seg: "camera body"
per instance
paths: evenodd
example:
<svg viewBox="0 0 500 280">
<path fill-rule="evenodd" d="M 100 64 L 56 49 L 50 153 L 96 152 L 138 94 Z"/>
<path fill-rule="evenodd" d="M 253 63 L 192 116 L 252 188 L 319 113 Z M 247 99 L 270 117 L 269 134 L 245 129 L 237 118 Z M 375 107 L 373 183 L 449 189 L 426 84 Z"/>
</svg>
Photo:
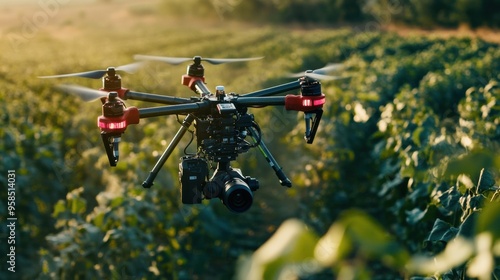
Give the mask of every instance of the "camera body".
<svg viewBox="0 0 500 280">
<path fill-rule="evenodd" d="M 246 211 L 251 207 L 253 200 L 253 192 L 259 188 L 259 183 L 257 179 L 243 175 L 240 169 L 230 167 L 229 163 L 219 164 L 212 177 L 208 180 L 209 171 L 208 162 L 203 158 L 196 156 L 186 156 L 181 158 L 179 166 L 179 177 L 181 185 L 181 199 L 183 204 L 199 204 L 204 199 L 220 198 L 227 208 L 234 212 L 239 213 Z"/>
</svg>

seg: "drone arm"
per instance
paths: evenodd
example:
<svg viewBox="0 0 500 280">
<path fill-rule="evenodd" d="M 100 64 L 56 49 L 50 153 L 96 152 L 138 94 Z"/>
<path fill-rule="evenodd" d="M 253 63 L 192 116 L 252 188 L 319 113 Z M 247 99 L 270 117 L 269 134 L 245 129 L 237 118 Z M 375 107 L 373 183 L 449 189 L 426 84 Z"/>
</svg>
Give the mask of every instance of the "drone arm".
<svg viewBox="0 0 500 280">
<path fill-rule="evenodd" d="M 269 97 L 249 97 L 243 96 L 234 101 L 235 104 L 249 107 L 252 106 L 283 106 L 284 104 L 286 110 L 307 112 L 314 111 L 318 109 L 322 108 L 325 102 L 325 95 L 323 94 L 316 96 L 312 96 L 294 95 L 290 94 L 285 96 Z"/>
<path fill-rule="evenodd" d="M 140 100 L 141 101 L 152 102 L 171 105 L 181 104 L 192 103 L 191 99 L 175 97 L 162 95 L 146 93 L 130 91 L 127 91 L 125 94 L 124 99 Z"/>
<path fill-rule="evenodd" d="M 242 97 L 259 97 L 275 95 L 281 93 L 282 93 L 293 90 L 299 89 L 301 88 L 300 81 L 298 80 L 296 81 L 295 81 L 280 85 L 260 90 L 242 95 Z"/>
<path fill-rule="evenodd" d="M 194 102 L 196 103 L 179 104 L 177 105 L 163 106 L 148 108 L 143 108 L 139 109 L 140 118 L 145 118 L 161 116 L 179 114 L 186 114 L 200 111 L 209 108 L 210 104 L 206 102 Z"/>
<path fill-rule="evenodd" d="M 248 97 L 244 96 L 246 97 L 241 97 L 237 99 L 234 103 L 237 105 L 241 105 L 249 107 L 252 106 L 276 106 L 285 105 L 285 97 L 281 96 L 275 97 Z"/>
</svg>

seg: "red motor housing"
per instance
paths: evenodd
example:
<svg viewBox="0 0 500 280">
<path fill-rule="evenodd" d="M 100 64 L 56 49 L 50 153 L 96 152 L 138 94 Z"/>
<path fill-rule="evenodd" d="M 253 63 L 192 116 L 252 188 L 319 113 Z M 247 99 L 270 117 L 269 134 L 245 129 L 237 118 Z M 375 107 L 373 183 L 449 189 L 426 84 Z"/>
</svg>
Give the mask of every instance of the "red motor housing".
<svg viewBox="0 0 500 280">
<path fill-rule="evenodd" d="M 129 124 L 138 124 L 140 119 L 138 108 L 134 107 L 125 108 L 125 105 L 122 100 L 118 98 L 119 93 L 115 91 L 110 92 L 106 101 L 102 106 L 102 115 L 98 117 L 98 121 L 97 123 L 102 132 L 109 134 L 120 134 L 124 132 Z"/>
<path fill-rule="evenodd" d="M 296 95 L 285 95 L 285 106 L 286 110 L 292 110 L 306 112 L 310 111 L 314 111 L 322 108 L 326 101 L 325 95 L 322 92 L 321 95 L 312 96 Z"/>
<path fill-rule="evenodd" d="M 98 117 L 98 126 L 102 132 L 109 133 L 123 133 L 126 129 L 128 125 L 133 124 L 138 124 L 140 119 L 139 112 L 138 108 L 134 107 L 130 107 L 123 110 L 123 115 L 114 117 L 109 117 L 102 115 Z"/>
</svg>

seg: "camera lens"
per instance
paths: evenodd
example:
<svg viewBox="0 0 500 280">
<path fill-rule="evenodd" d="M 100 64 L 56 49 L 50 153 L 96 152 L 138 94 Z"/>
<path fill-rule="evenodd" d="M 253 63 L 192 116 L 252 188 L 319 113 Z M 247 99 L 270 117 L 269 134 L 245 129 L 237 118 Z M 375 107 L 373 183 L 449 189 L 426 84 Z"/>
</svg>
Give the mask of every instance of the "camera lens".
<svg viewBox="0 0 500 280">
<path fill-rule="evenodd" d="M 243 212 L 247 210 L 251 207 L 253 200 L 253 195 L 251 190 L 247 184 L 242 180 L 238 178 L 234 178 L 226 183 L 226 187 L 224 196 L 223 201 L 227 208 L 232 211 L 239 213 Z"/>
</svg>

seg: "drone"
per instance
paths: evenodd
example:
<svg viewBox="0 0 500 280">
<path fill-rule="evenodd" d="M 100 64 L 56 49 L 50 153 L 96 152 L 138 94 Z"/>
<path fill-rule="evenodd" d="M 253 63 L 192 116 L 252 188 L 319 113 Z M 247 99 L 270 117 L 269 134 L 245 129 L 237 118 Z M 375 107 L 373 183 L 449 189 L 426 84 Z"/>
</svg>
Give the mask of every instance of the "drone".
<svg viewBox="0 0 500 280">
<path fill-rule="evenodd" d="M 313 143 L 321 119 L 326 98 L 322 92 L 320 80 L 340 79 L 341 77 L 325 75 L 329 72 L 340 68 L 340 64 L 331 64 L 316 70 L 309 70 L 304 73 L 288 75 L 298 78 L 294 81 L 244 94 L 238 94 L 226 91 L 224 86 L 218 85 L 212 93 L 206 85 L 203 61 L 214 65 L 255 60 L 263 57 L 239 58 L 168 57 L 145 55 L 134 55 L 137 62 L 117 67 L 109 67 L 105 70 L 99 70 L 68 74 L 48 76 L 41 76 L 40 78 L 82 77 L 102 80 L 102 88 L 97 90 L 70 84 L 57 86 L 60 90 L 76 95 L 85 101 L 102 100 L 102 115 L 98 116 L 97 123 L 110 166 L 116 166 L 119 160 L 119 145 L 122 136 L 129 125 L 139 124 L 140 119 L 171 115 L 184 116 L 179 129 L 142 184 L 143 188 L 151 188 L 155 179 L 163 166 L 190 127 L 194 126 L 193 136 L 196 140 L 197 149 L 196 153 L 186 154 L 180 158 L 179 173 L 181 200 L 183 204 L 201 204 L 203 199 L 219 198 L 230 211 L 240 213 L 247 211 L 253 203 L 253 194 L 259 187 L 258 179 L 244 175 L 240 169 L 231 167 L 231 162 L 236 160 L 239 155 L 247 152 L 252 148 L 258 148 L 276 175 L 281 185 L 290 188 L 292 184 L 264 142 L 262 132 L 253 115 L 249 113 L 249 108 L 259 108 L 267 106 L 284 106 L 286 110 L 303 112 L 305 123 L 305 141 L 309 144 Z M 123 87 L 120 72 L 134 73 L 148 61 L 157 61 L 175 65 L 192 61 L 187 67 L 187 73 L 182 76 L 181 83 L 197 94 L 189 98 L 131 91 Z M 157 103 L 162 106 L 140 108 L 125 105 L 124 101 L 129 99 Z M 276 95 L 292 90 L 300 90 L 300 94 Z"/>
</svg>

